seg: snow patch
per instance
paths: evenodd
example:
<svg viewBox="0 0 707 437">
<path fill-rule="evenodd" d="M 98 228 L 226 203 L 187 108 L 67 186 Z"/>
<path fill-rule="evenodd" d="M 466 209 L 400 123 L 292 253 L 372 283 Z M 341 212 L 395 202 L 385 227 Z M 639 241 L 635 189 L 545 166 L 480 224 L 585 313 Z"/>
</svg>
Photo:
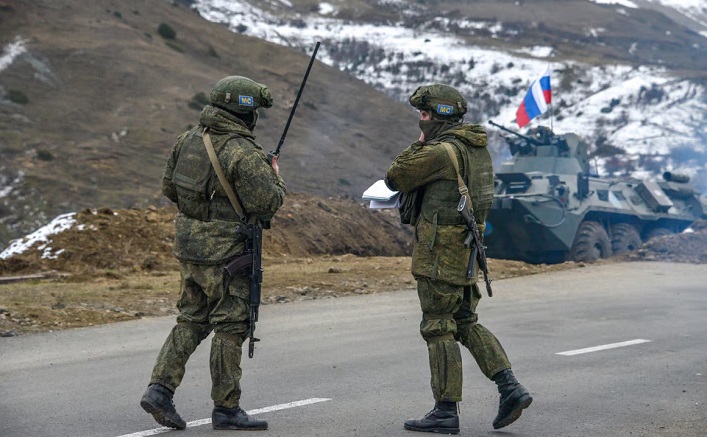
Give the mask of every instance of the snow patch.
<svg viewBox="0 0 707 437">
<path fill-rule="evenodd" d="M 16 37 L 14 42 L 10 43 L 4 47 L 2 54 L 0 57 L 0 73 L 7 68 L 13 63 L 16 58 L 27 51 L 25 46 L 26 40 L 22 39 L 18 36 Z"/>
<path fill-rule="evenodd" d="M 591 1 L 598 4 L 608 4 L 615 5 L 613 4 L 624 6 L 630 8 L 638 8 L 638 7 L 634 2 L 627 0 L 589 0 Z"/>
<path fill-rule="evenodd" d="M 0 199 L 8 196 L 11 192 L 22 184 L 25 175 L 24 171 L 20 170 L 17 175 L 9 184 L 4 187 L 0 188 Z M 5 176 L 0 175 L 0 183 L 8 183 L 9 178 L 3 177 Z M 5 170 L 4 167 L 0 170 Z"/>
<path fill-rule="evenodd" d="M 473 104 L 467 119 L 484 124 L 489 118 L 512 127 L 517 108 L 531 81 L 548 63 L 541 59 L 552 54 L 550 47 L 528 47 L 519 50 L 530 57 L 468 45 L 450 29 L 483 30 L 490 33 L 503 32 L 503 23 L 453 19 L 440 17 L 421 27 L 407 28 L 401 23 L 382 25 L 346 21 L 318 14 L 298 16 L 295 23 L 271 15 L 240 0 L 197 0 L 196 8 L 206 19 L 229 25 L 232 30 L 242 23 L 249 25 L 244 33 L 286 46 L 309 50 L 317 40 L 323 42 L 318 60 L 348 73 L 402 102 L 421 83 L 442 82 L 457 87 Z M 597 66 L 568 61 L 552 63 L 554 120 L 547 114 L 534 121 L 535 125 L 552 125 L 556 133 L 574 132 L 591 141 L 604 137 L 606 143 L 622 148 L 626 158 L 636 162 L 647 155 L 664 168 L 685 166 L 687 161 L 669 156 L 673 149 L 689 147 L 701 156 L 707 156 L 703 139 L 707 137 L 707 92 L 704 86 L 674 77 L 664 68 L 615 65 Z M 604 29 L 591 29 L 598 36 Z M 636 171 L 644 170 L 642 166 L 636 165 Z"/>
<path fill-rule="evenodd" d="M 337 12 L 337 10 L 332 4 L 323 2 L 319 4 L 319 13 L 322 15 L 330 15 L 336 12 Z"/>
<path fill-rule="evenodd" d="M 76 223 L 75 217 L 76 213 L 72 212 L 58 216 L 49 223 L 23 238 L 11 242 L 10 246 L 0 253 L 0 259 L 7 259 L 15 255 L 21 254 L 29 250 L 36 244 L 40 244 L 37 249 L 42 251 L 42 258 L 55 259 L 63 250 L 58 250 L 52 254 L 52 248 L 48 245 L 51 243 L 50 236 L 58 234 L 72 228 Z M 78 229 L 84 229 L 81 225 Z"/>
<path fill-rule="evenodd" d="M 607 30 L 603 28 L 590 28 L 585 30 L 585 34 L 586 36 L 590 36 L 596 38 L 598 38 L 600 33 L 603 33 Z"/>
<path fill-rule="evenodd" d="M 545 58 L 550 57 L 554 55 L 554 50 L 552 47 L 542 46 L 532 46 L 534 47 L 529 47 L 516 50 L 516 53 L 520 53 L 527 54 L 533 57 L 540 58 Z"/>
</svg>

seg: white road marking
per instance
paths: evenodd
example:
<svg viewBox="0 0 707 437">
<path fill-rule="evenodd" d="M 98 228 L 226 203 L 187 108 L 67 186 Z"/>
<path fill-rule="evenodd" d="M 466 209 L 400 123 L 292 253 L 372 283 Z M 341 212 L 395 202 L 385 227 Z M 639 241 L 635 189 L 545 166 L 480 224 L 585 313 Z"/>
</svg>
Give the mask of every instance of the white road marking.
<svg viewBox="0 0 707 437">
<path fill-rule="evenodd" d="M 247 414 L 253 415 L 308 405 L 323 402 L 330 401 L 330 398 L 311 398 L 303 400 L 256 409 L 247 411 Z M 121 437 L 145 437 L 163 433 L 170 431 L 174 431 L 172 428 L 164 427 L 118 436 Z M 188 427 L 196 427 L 210 424 L 213 421 L 209 418 L 189 422 L 185 425 Z"/>
<path fill-rule="evenodd" d="M 635 339 L 635 340 L 603 345 L 581 349 L 574 350 L 556 353 L 557 355 L 570 356 L 587 353 L 610 349 L 628 346 L 651 342 L 651 340 L 639 339 Z"/>
</svg>

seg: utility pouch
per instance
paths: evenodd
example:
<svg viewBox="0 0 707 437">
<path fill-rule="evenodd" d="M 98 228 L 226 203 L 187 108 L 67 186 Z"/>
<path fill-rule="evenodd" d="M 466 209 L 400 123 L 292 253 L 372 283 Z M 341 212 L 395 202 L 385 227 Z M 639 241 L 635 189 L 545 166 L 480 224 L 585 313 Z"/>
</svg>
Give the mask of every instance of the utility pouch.
<svg viewBox="0 0 707 437">
<path fill-rule="evenodd" d="M 416 225 L 421 211 L 421 206 L 424 190 L 422 189 L 416 189 L 416 190 L 401 193 L 400 198 L 400 206 L 398 207 L 400 214 L 401 223 L 404 224 Z"/>
<path fill-rule="evenodd" d="M 213 174 L 210 161 L 203 153 L 200 141 L 193 136 L 186 139 L 173 173 L 172 180 L 176 187 L 179 211 L 188 217 L 204 221 L 208 219 L 209 198 L 207 193 L 211 175 Z"/>
</svg>

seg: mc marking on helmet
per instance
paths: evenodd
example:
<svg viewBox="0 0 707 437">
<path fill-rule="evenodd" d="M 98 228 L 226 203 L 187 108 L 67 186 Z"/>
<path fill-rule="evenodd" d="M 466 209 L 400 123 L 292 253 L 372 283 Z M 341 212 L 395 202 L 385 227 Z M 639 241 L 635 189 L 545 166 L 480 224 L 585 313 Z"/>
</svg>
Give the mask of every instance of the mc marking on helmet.
<svg viewBox="0 0 707 437">
<path fill-rule="evenodd" d="M 453 113 L 454 108 L 451 106 L 442 104 L 438 104 L 437 109 L 437 113 L 441 115 L 452 115 Z"/>
<path fill-rule="evenodd" d="M 241 95 L 239 95 L 239 105 L 243 106 L 247 106 L 251 107 L 254 106 L 254 100 L 253 96 Z"/>
</svg>

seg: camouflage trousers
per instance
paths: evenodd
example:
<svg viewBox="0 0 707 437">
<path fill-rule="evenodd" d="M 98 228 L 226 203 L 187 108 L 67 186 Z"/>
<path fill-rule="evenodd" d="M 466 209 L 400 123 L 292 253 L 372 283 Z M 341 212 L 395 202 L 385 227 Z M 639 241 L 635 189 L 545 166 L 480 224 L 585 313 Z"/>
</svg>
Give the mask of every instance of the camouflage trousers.
<svg viewBox="0 0 707 437">
<path fill-rule="evenodd" d="M 215 405 L 230 408 L 238 407 L 241 393 L 240 382 L 242 371 L 240 365 L 243 343 L 249 332 L 248 278 L 239 274 L 228 282 L 221 265 L 198 265 L 187 263 L 181 263 L 181 295 L 177 304 L 179 312 L 177 322 L 162 347 L 153 370 L 150 383 L 161 384 L 174 392 L 181 382 L 184 375 L 186 362 L 197 347 L 213 330 L 215 334 L 212 341 L 210 355 L 210 366 L 212 381 L 212 390 L 211 395 Z"/>
<path fill-rule="evenodd" d="M 459 342 L 471 352 L 483 374 L 490 379 L 497 373 L 505 369 L 510 369 L 511 365 L 501 344 L 493 334 L 478 323 L 478 316 L 475 310 L 482 295 L 475 284 L 470 287 L 455 285 L 422 277 L 417 277 L 417 286 L 423 317 L 420 326 L 420 332 L 427 343 L 431 375 L 431 387 L 436 401 L 460 402 L 462 398 L 462 362 Z"/>
</svg>

